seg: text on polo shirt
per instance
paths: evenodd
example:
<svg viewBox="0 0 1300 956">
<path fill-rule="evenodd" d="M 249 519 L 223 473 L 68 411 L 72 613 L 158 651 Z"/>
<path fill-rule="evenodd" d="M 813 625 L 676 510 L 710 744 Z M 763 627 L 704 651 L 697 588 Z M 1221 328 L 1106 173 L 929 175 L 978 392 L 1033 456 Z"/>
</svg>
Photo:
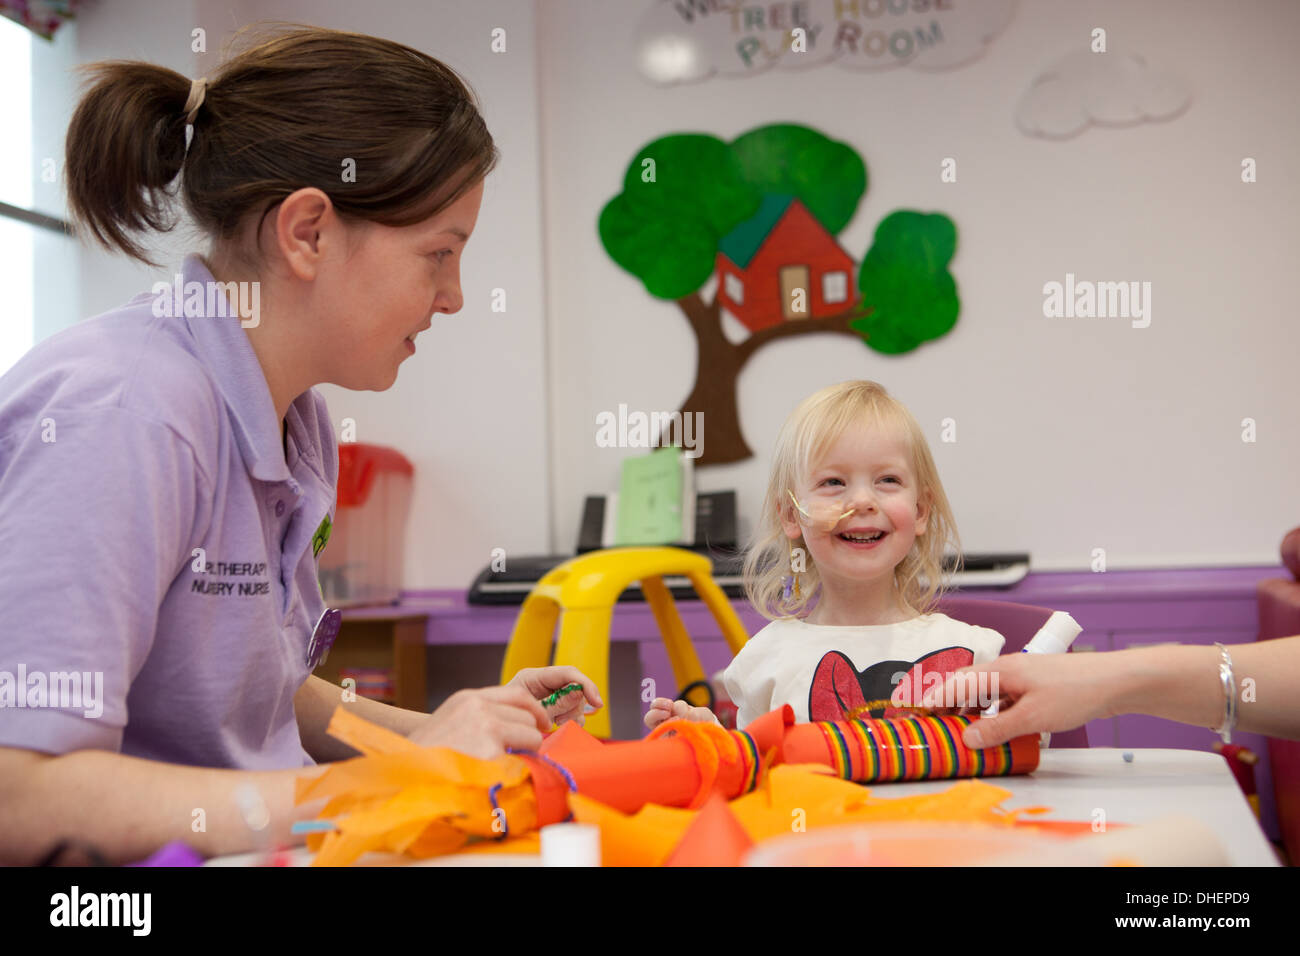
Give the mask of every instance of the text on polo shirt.
<svg viewBox="0 0 1300 956">
<path fill-rule="evenodd" d="M 206 577 L 196 577 L 191 586 L 192 593 L 220 596 L 230 595 L 247 596 L 265 595 L 270 593 L 270 580 L 249 580 L 227 581 L 219 578 L 232 577 L 255 578 L 265 574 L 267 569 L 267 562 L 231 562 L 214 560 L 206 563 L 205 571 L 201 572 Z"/>
</svg>

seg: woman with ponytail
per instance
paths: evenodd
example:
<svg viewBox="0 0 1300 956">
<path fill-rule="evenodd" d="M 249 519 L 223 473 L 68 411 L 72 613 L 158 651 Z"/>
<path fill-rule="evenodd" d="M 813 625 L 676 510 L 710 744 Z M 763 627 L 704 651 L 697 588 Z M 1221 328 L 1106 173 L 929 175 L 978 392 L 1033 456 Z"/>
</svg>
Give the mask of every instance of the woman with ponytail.
<svg viewBox="0 0 1300 956">
<path fill-rule="evenodd" d="M 193 79 L 145 62 L 98 63 L 68 129 L 66 179 L 72 216 L 91 240 L 147 263 L 146 235 L 174 227 L 180 203 L 210 244 L 204 254 L 187 256 L 176 279 L 39 343 L 0 380 L 0 604 L 8 623 L 0 639 L 0 862 L 36 863 L 70 842 L 112 862 L 136 859 L 175 839 L 211 855 L 249 849 L 259 837 L 246 822 L 249 800 L 270 810 L 270 839 L 289 842 L 289 825 L 316 808 L 292 805 L 294 778 L 316 762 L 352 755 L 324 732 L 342 692 L 310 674 L 328 645 L 331 625 L 318 585 L 316 561 L 333 518 L 338 457 L 332 422 L 316 384 L 327 382 L 358 390 L 386 390 L 436 315 L 461 309 L 460 264 L 497 151 L 467 86 L 442 62 L 396 42 L 322 29 L 295 28 L 255 43 L 208 78 Z M 359 699 L 346 706 L 423 744 L 450 746 L 483 757 L 539 745 L 544 728 L 581 710 L 581 695 L 569 695 L 566 713 L 545 712 L 538 699 L 574 680 L 584 683 L 586 703 L 600 706 L 594 684 L 569 667 L 526 671 L 508 686 L 458 692 L 430 716 Z"/>
</svg>

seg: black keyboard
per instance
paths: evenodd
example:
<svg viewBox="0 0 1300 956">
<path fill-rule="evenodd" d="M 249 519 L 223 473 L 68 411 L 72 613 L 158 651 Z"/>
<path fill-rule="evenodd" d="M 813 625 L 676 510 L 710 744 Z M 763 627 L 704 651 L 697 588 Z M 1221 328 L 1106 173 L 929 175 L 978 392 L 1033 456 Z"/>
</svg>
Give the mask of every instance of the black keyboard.
<svg viewBox="0 0 1300 956">
<path fill-rule="evenodd" d="M 493 571 L 489 566 L 477 576 L 468 593 L 467 603 L 478 605 L 520 605 L 542 577 L 557 566 L 572 559 L 574 555 L 509 557 L 506 562 L 506 571 Z M 1029 553 L 1004 554 L 967 554 L 964 559 L 964 570 L 951 577 L 952 588 L 1011 587 L 1029 572 Z M 705 554 L 713 563 L 713 578 L 730 598 L 744 598 L 742 579 L 743 554 L 732 552 L 709 552 Z M 698 598 L 686 577 L 669 575 L 663 580 L 676 600 L 688 600 Z M 633 582 L 619 597 L 620 602 L 645 601 L 639 583 Z M 948 556 L 944 566 L 950 573 L 955 561 L 955 556 Z"/>
</svg>

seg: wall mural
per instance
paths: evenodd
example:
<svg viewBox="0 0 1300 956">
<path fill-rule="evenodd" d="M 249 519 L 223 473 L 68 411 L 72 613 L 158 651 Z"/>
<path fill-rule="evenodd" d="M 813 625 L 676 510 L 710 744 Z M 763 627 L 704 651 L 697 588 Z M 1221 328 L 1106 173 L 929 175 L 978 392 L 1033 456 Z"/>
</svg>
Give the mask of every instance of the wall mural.
<svg viewBox="0 0 1300 956">
<path fill-rule="evenodd" d="M 599 236 L 611 259 L 640 280 L 650 296 L 675 302 L 694 332 L 698 345 L 695 383 L 679 411 L 703 413 L 709 436 L 697 466 L 741 461 L 753 456 L 740 428 L 736 392 L 738 373 L 760 348 L 795 335 L 833 333 L 850 336 L 877 353 L 896 356 L 944 335 L 954 327 L 960 308 L 955 281 L 947 269 L 956 249 L 956 226 L 946 215 L 898 209 L 878 223 L 871 246 L 858 264 L 835 238 L 851 221 L 868 186 L 867 165 L 852 147 L 805 126 L 775 123 L 750 130 L 729 143 L 707 134 L 672 134 L 655 139 L 640 150 L 627 167 L 622 191 L 607 203 L 599 218 Z M 743 341 L 733 342 L 724 334 L 722 315 L 724 308 L 749 331 Z"/>
<path fill-rule="evenodd" d="M 1062 57 L 1035 79 L 1016 107 L 1015 117 L 1018 128 L 1027 135 L 1053 139 L 1071 138 L 1094 125 L 1119 127 L 1172 119 L 1180 115 L 1190 104 L 1191 96 L 1184 82 L 1172 75 L 1152 69 L 1141 55 L 1104 49 L 1104 37 L 1096 37 L 1092 49 L 1076 51 Z"/>
</svg>

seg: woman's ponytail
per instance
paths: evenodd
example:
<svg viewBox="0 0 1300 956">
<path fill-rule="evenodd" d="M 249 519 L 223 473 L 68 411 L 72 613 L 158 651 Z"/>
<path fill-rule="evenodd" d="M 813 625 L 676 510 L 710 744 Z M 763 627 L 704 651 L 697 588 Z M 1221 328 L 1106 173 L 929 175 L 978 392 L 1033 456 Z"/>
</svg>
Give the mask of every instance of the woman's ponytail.
<svg viewBox="0 0 1300 956">
<path fill-rule="evenodd" d="M 189 79 L 170 69 L 142 62 L 113 61 L 94 64 L 88 70 L 94 78 L 92 87 L 82 98 L 72 118 L 66 141 L 65 180 L 72 217 L 107 249 L 116 248 L 152 266 L 141 244 L 130 234 L 151 230 L 168 231 L 176 224 L 171 207 L 175 193 L 168 188 L 180 173 L 186 152 L 186 120 L 184 109 L 192 86 Z"/>
<path fill-rule="evenodd" d="M 175 225 L 171 202 L 181 198 L 195 227 L 215 242 L 240 241 L 245 224 L 260 226 L 272 209 L 299 188 L 317 188 L 327 195 L 339 217 L 401 227 L 424 221 L 455 201 L 494 168 L 498 154 L 470 90 L 453 70 L 426 54 L 390 40 L 339 31 L 292 26 L 249 36 L 254 43 L 218 67 L 195 114 L 192 140 L 186 150 L 186 112 L 205 90 L 177 72 L 147 63 L 114 61 L 90 66 L 95 81 L 75 111 L 67 137 L 66 179 L 72 216 L 102 244 L 152 265 L 133 235 L 150 230 L 168 231 Z M 230 253 L 254 262 L 261 249 L 240 247 Z"/>
</svg>

